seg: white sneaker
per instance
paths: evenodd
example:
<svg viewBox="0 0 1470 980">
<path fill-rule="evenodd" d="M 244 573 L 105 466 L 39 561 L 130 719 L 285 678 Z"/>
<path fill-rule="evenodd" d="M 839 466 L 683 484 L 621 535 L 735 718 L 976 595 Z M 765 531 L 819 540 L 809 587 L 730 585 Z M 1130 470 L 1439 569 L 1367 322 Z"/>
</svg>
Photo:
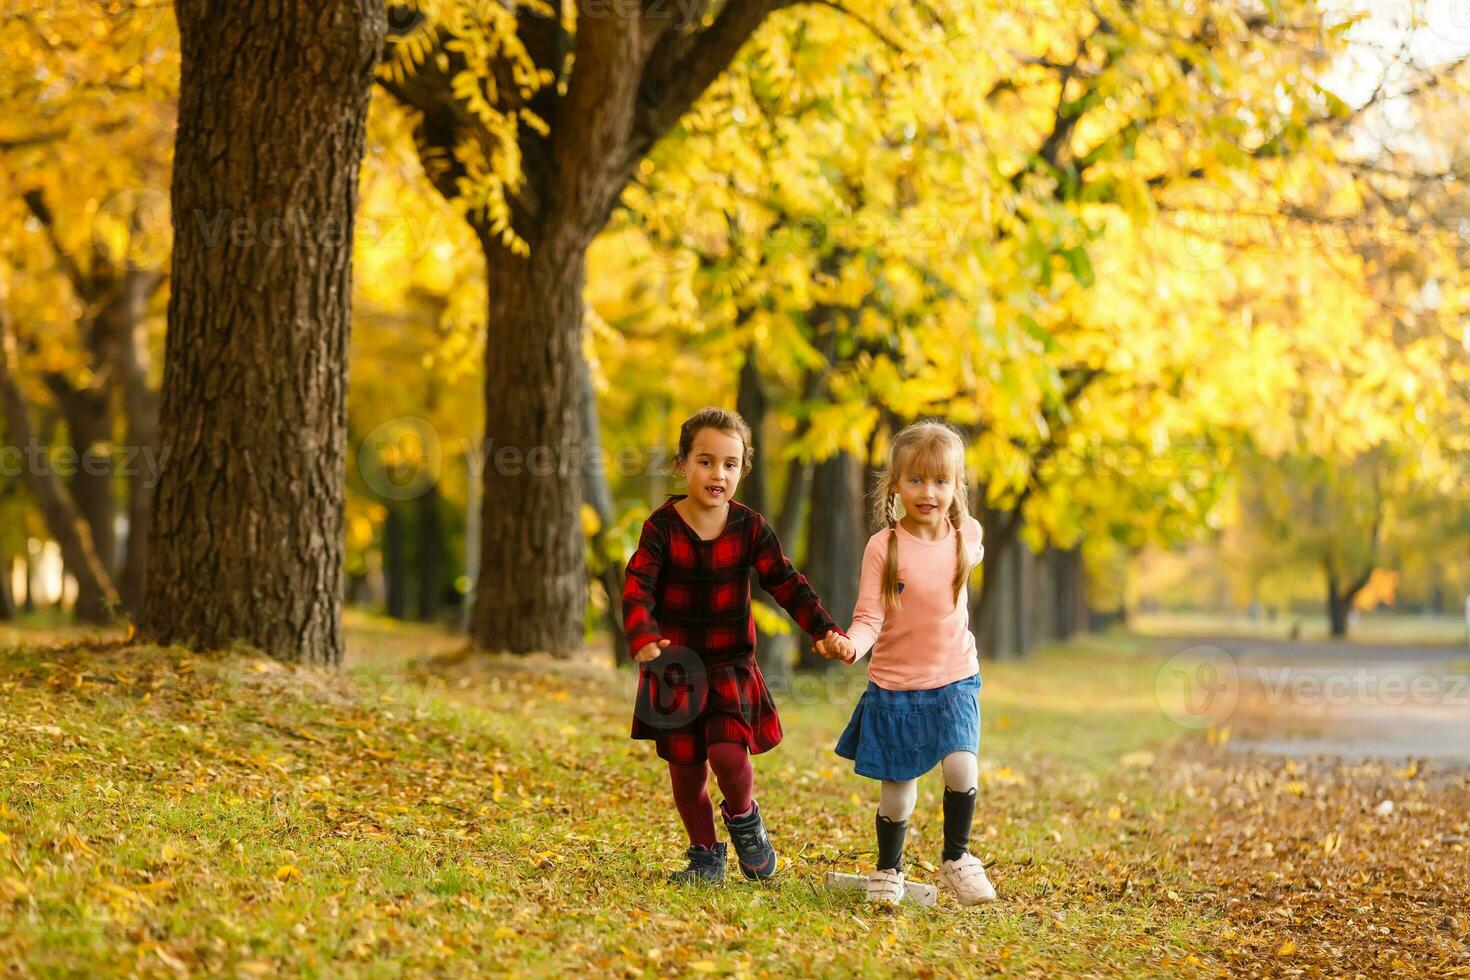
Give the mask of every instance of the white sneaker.
<svg viewBox="0 0 1470 980">
<path fill-rule="evenodd" d="M 996 897 L 995 889 L 989 881 L 981 861 L 971 854 L 967 853 L 956 860 L 942 862 L 940 869 L 941 884 L 952 890 L 960 904 L 968 906 L 993 901 Z"/>
<path fill-rule="evenodd" d="M 868 873 L 866 887 L 867 901 L 876 904 L 896 905 L 901 902 L 905 893 L 904 875 L 898 870 L 875 870 Z"/>
</svg>

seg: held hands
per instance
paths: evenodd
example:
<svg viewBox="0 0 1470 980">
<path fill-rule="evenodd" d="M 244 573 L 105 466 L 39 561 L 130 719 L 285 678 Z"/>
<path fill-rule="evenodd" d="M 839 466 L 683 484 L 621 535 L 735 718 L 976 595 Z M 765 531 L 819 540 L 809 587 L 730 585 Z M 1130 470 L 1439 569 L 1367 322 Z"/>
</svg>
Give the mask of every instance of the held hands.
<svg viewBox="0 0 1470 980">
<path fill-rule="evenodd" d="M 856 648 L 850 639 L 835 631 L 829 631 L 823 638 L 815 641 L 814 648 L 818 654 L 827 659 L 838 660 L 846 664 L 852 664 L 856 659 Z"/>
<path fill-rule="evenodd" d="M 638 663 L 644 663 L 655 659 L 661 654 L 663 649 L 671 645 L 671 641 L 667 639 L 663 639 L 656 641 L 650 641 L 632 655 L 632 659 Z"/>
</svg>

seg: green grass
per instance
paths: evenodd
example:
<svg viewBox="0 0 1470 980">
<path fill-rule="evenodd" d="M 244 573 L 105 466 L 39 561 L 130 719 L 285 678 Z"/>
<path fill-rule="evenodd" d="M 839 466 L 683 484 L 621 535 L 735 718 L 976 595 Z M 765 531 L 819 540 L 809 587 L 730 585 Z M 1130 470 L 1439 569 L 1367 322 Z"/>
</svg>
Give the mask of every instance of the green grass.
<svg viewBox="0 0 1470 980">
<path fill-rule="evenodd" d="M 1137 613 L 1130 617 L 1130 629 L 1145 635 L 1192 636 L 1221 636 L 1287 639 L 1294 625 L 1300 625 L 1299 640 L 1322 641 L 1328 639 L 1328 623 L 1325 615 L 1282 612 L 1271 622 L 1264 618 L 1253 620 L 1243 613 L 1219 612 L 1158 612 Z M 1364 614 L 1349 630 L 1348 642 L 1370 644 L 1415 645 L 1450 645 L 1466 642 L 1466 626 L 1463 616 L 1456 614 L 1414 614 L 1383 611 Z"/>
<path fill-rule="evenodd" d="M 830 752 L 862 680 L 790 699 L 782 708 L 787 741 L 756 761 L 757 792 L 788 869 L 773 883 L 684 890 L 663 883 L 685 844 L 652 746 L 627 739 L 633 681 L 628 673 L 541 658 L 459 657 L 404 659 L 405 651 L 445 652 L 455 640 L 356 619 L 351 666 L 341 677 L 245 657 L 200 657 L 147 647 L 53 651 L 12 647 L 0 656 L 0 957 L 22 975 L 302 972 L 309 975 L 523 974 L 730 975 L 946 973 L 958 970 L 1179 973 L 1223 965 L 1222 918 L 1200 901 L 1183 850 L 1191 839 L 1194 803 L 1141 752 L 1165 753 L 1177 733 L 1153 708 L 1153 665 L 1123 640 L 1047 652 L 1029 663 L 985 665 L 981 801 L 973 840 L 1002 896 L 992 907 L 871 910 L 856 896 L 820 887 L 826 871 L 870 868 L 875 787 Z M 942 834 L 937 772 L 924 779 L 910 837 L 911 877 L 932 882 Z"/>
</svg>

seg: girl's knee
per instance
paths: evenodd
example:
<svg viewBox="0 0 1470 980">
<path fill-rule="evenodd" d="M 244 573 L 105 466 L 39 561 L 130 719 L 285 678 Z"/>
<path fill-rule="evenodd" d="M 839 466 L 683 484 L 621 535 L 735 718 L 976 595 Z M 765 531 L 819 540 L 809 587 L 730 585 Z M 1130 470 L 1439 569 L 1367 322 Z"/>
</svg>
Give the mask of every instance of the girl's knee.
<svg viewBox="0 0 1470 980">
<path fill-rule="evenodd" d="M 942 762 L 942 770 L 946 788 L 960 792 L 965 792 L 977 788 L 978 778 L 978 765 L 975 753 L 968 751 L 957 751 L 945 756 Z"/>
</svg>

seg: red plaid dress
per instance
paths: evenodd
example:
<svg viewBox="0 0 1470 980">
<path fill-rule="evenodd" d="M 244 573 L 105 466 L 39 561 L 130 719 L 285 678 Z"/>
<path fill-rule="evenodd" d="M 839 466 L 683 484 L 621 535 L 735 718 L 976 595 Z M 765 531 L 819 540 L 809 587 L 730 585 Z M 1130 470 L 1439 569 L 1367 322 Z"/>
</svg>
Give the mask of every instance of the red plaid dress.
<svg viewBox="0 0 1470 980">
<path fill-rule="evenodd" d="M 732 500 L 725 529 L 713 540 L 702 540 L 675 509 L 676 496 L 657 508 L 643 524 L 639 546 L 628 563 L 624 598 L 624 628 L 632 651 L 664 638 L 672 642 L 658 658 L 641 665 L 631 737 L 655 740 L 658 756 L 671 763 L 692 764 L 706 761 L 706 745 L 722 741 L 744 744 L 753 755 L 774 748 L 782 739 L 780 720 L 754 656 L 756 633 L 750 605 L 750 569 L 755 568 L 761 586 L 815 639 L 837 628 L 808 582 L 787 560 L 773 531 L 760 514 Z"/>
</svg>

